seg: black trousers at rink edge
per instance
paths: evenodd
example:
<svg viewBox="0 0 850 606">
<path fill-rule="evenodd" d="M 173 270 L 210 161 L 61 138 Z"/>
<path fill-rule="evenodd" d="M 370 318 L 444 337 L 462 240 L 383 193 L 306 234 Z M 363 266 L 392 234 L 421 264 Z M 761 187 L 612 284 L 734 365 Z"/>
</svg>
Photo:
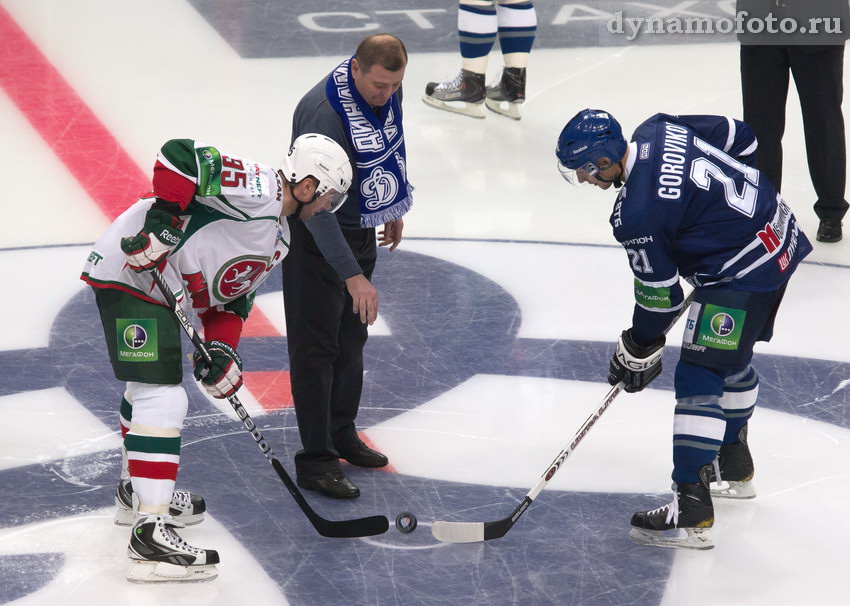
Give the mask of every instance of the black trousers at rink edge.
<svg viewBox="0 0 850 606">
<path fill-rule="evenodd" d="M 844 197 L 846 181 L 846 152 L 844 119 L 842 115 L 844 46 L 768 46 L 742 45 L 740 55 L 744 121 L 750 125 L 758 139 L 757 168 L 765 174 L 777 190 L 781 192 L 783 155 L 782 140 L 785 129 L 786 100 L 791 75 L 794 79 L 801 106 L 808 167 L 812 183 L 817 196 L 814 209 L 819 218 L 841 219 L 849 207 Z"/>
<path fill-rule="evenodd" d="M 295 455 L 296 476 L 309 477 L 321 473 L 340 469 L 337 449 L 351 446 L 357 439 L 355 420 L 358 412 L 363 382 L 363 348 L 368 337 L 367 328 L 352 311 L 353 301 L 343 281 L 325 260 L 310 233 L 302 221 L 288 217 L 292 246 L 283 261 L 283 286 L 291 385 L 302 448 Z M 366 278 L 371 279 L 377 256 L 375 228 L 342 231 Z"/>
</svg>

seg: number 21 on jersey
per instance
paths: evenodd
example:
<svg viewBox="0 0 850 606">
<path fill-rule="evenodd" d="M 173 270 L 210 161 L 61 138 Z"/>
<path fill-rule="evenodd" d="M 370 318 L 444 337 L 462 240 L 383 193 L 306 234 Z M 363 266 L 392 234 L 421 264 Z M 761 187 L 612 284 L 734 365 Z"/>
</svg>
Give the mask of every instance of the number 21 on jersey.
<svg viewBox="0 0 850 606">
<path fill-rule="evenodd" d="M 645 249 L 637 249 L 627 248 L 626 251 L 629 257 L 633 271 L 640 273 L 651 273 L 653 269 L 650 263 Z"/>
<path fill-rule="evenodd" d="M 728 176 L 721 166 L 704 157 L 697 158 L 691 163 L 690 178 L 700 189 L 709 190 L 712 178 L 722 184 L 726 201 L 730 207 L 750 218 L 754 216 L 758 192 L 759 173 L 757 169 L 747 166 L 695 136 L 693 142 L 695 146 L 708 156 L 712 157 L 730 169 L 743 174 L 745 181 L 740 193 L 737 188 L 735 180 Z"/>
</svg>

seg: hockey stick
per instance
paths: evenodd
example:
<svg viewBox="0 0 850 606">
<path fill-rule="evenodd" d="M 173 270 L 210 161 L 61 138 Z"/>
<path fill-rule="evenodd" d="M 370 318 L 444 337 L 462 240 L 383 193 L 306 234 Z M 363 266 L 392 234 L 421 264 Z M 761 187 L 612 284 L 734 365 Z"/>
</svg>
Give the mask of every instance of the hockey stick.
<svg viewBox="0 0 850 606">
<path fill-rule="evenodd" d="M 560 452 L 535 485 L 508 517 L 493 522 L 459 522 L 437 521 L 432 525 L 432 535 L 441 542 L 452 543 L 469 543 L 501 538 L 509 531 L 580 443 L 598 420 L 624 388 L 625 384 L 621 381 L 611 388 L 600 404 L 589 416 L 575 435 L 569 445 Z M 664 332 L 665 336 L 688 308 L 693 298 L 693 292 L 684 300 L 682 308 Z"/>
<path fill-rule="evenodd" d="M 321 536 L 337 538 L 348 538 L 372 536 L 386 532 L 389 527 L 388 518 L 380 515 L 341 521 L 331 521 L 320 516 L 313 510 L 274 453 L 236 395 L 226 398 L 262 452 L 272 465 L 291 495 Z M 212 363 L 211 356 L 196 331 L 190 320 L 183 311 L 159 270 L 155 268 L 151 271 L 154 281 L 196 349 L 208 364 Z"/>
</svg>

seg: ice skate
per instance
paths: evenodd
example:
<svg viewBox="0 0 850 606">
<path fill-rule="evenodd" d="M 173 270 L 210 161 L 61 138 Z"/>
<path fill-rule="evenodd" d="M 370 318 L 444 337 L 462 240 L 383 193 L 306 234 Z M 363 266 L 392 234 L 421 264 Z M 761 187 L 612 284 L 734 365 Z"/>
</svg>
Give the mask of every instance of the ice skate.
<svg viewBox="0 0 850 606">
<path fill-rule="evenodd" d="M 710 464 L 700 469 L 699 474 L 701 481 L 696 483 L 684 483 L 675 487 L 671 503 L 654 510 L 635 513 L 631 520 L 630 538 L 638 544 L 663 547 L 695 549 L 710 549 L 715 547 L 711 531 L 714 521 L 714 513 L 708 479 L 711 468 Z"/>
<path fill-rule="evenodd" d="M 751 499 L 757 495 L 752 480 L 754 473 L 754 466 L 747 440 L 748 426 L 745 424 L 740 431 L 738 437 L 739 442 L 732 444 L 724 444 L 720 448 L 709 478 L 712 496 L 720 498 L 743 499 Z"/>
<path fill-rule="evenodd" d="M 185 525 L 194 525 L 203 521 L 206 508 L 204 498 L 187 491 L 174 491 L 169 506 L 169 513 L 176 520 Z M 132 483 L 128 478 L 120 481 L 115 493 L 115 502 L 117 509 L 114 519 L 114 524 L 122 526 L 130 526 L 136 523 L 140 519 L 133 509 L 133 492 Z"/>
<path fill-rule="evenodd" d="M 216 566 L 219 562 L 218 551 L 201 549 L 191 546 L 174 531 L 185 526 L 169 516 L 152 515 L 140 519 L 133 527 L 128 552 L 131 563 L 127 573 L 127 579 L 132 582 L 146 583 L 167 582 L 195 582 L 213 580 L 218 574 Z"/>
<path fill-rule="evenodd" d="M 525 102 L 526 68 L 516 68 L 504 67 L 498 80 L 487 86 L 485 104 L 489 110 L 506 116 L 515 120 L 521 120 L 520 105 Z"/>
<path fill-rule="evenodd" d="M 486 93 L 484 74 L 478 74 L 461 68 L 460 72 L 454 80 L 439 83 L 433 82 L 427 84 L 425 93 L 422 98 L 425 103 L 437 108 L 477 118 L 484 118 L 485 114 L 483 106 Z"/>
</svg>

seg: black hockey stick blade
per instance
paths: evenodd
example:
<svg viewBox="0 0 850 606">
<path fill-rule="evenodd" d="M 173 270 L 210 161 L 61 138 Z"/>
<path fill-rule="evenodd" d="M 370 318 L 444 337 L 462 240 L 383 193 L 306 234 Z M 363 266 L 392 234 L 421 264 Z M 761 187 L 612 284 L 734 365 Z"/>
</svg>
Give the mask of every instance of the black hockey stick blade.
<svg viewBox="0 0 850 606">
<path fill-rule="evenodd" d="M 378 515 L 355 519 L 339 521 L 328 520 L 318 515 L 309 505 L 303 495 L 277 458 L 272 458 L 271 462 L 274 468 L 290 493 L 320 535 L 331 538 L 354 538 L 378 535 L 386 532 L 389 528 L 389 522 L 386 516 Z"/>
</svg>

